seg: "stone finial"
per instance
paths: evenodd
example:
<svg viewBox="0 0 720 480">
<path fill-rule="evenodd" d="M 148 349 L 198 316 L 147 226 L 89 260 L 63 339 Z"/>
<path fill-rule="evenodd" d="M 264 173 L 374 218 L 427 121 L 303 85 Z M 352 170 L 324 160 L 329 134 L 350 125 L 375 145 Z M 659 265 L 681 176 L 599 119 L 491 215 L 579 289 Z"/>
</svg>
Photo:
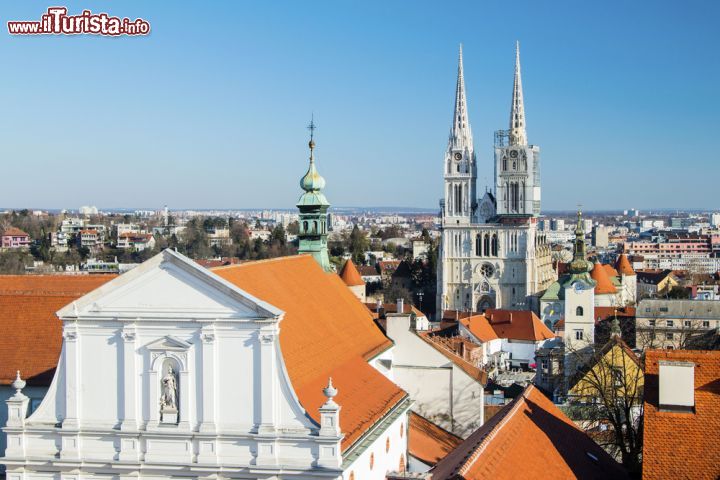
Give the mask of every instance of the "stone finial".
<svg viewBox="0 0 720 480">
<path fill-rule="evenodd" d="M 338 391 L 333 385 L 332 381 L 332 377 L 329 377 L 328 385 L 323 390 L 323 394 L 329 399 L 326 401 L 326 405 L 335 405 L 333 398 L 337 395 Z"/>
<path fill-rule="evenodd" d="M 611 334 L 611 337 L 614 337 L 621 338 L 622 333 L 619 320 L 618 319 L 616 315 L 611 322 L 611 326 L 610 330 Z"/>
<path fill-rule="evenodd" d="M 21 391 L 26 385 L 26 381 L 24 381 L 21 377 L 20 371 L 18 370 L 17 369 L 16 378 L 11 384 L 12 388 L 16 389 L 16 395 L 22 395 Z"/>
</svg>

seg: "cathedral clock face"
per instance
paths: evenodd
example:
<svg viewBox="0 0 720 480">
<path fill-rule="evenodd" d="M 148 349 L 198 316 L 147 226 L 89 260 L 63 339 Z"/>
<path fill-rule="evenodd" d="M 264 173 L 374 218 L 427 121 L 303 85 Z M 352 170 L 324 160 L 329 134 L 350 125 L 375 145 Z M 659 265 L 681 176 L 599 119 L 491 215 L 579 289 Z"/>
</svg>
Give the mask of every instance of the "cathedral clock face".
<svg viewBox="0 0 720 480">
<path fill-rule="evenodd" d="M 518 151 L 514 150 L 513 149 L 510 153 L 510 156 L 513 158 L 517 158 L 518 154 Z"/>
<path fill-rule="evenodd" d="M 461 160 L 462 158 L 462 154 L 458 152 L 457 154 L 456 152 L 454 156 L 455 160 Z"/>
</svg>

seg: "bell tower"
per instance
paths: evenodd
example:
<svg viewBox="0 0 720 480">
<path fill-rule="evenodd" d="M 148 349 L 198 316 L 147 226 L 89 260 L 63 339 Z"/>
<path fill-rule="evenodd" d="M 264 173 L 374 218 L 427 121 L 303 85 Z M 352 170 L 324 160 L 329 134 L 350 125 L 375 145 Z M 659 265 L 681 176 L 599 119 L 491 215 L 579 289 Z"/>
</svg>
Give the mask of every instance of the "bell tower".
<svg viewBox="0 0 720 480">
<path fill-rule="evenodd" d="M 327 245 L 327 212 L 330 205 L 322 191 L 325 185 L 325 180 L 318 172 L 315 165 L 314 156 L 315 143 L 314 138 L 314 131 L 316 127 L 313 120 L 308 127 L 311 133 L 308 145 L 310 150 L 309 167 L 306 173 L 300 180 L 300 185 L 304 192 L 298 201 L 297 206 L 300 212 L 299 217 L 299 245 L 298 254 L 310 253 L 325 271 L 333 271 L 329 259 Z"/>
<path fill-rule="evenodd" d="M 509 129 L 496 135 L 495 156 L 495 167 L 497 214 L 501 217 L 539 217 L 540 211 L 539 146 L 528 145 L 527 136 L 520 63 L 519 42 L 516 46 L 515 68 L 510 117 Z"/>
<path fill-rule="evenodd" d="M 441 212 L 444 225 L 451 224 L 455 225 L 460 224 L 468 225 L 474 221 L 477 207 L 476 183 L 477 169 L 471 130 L 468 117 L 463 67 L 462 45 L 460 47 L 458 65 L 458 71 L 453 121 L 444 161 L 444 198 L 441 202 Z"/>
</svg>

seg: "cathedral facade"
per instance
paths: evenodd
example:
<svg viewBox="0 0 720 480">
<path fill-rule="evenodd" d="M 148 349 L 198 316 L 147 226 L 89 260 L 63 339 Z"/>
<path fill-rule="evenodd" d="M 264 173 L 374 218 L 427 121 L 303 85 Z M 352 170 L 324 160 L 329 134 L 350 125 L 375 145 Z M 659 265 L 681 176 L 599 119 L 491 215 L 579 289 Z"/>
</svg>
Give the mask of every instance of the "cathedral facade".
<svg viewBox="0 0 720 480">
<path fill-rule="evenodd" d="M 528 144 L 526 130 L 519 53 L 517 48 L 509 130 L 496 133 L 494 160 L 494 186 L 479 199 L 476 186 L 478 166 L 468 116 L 461 48 L 459 60 L 453 122 L 443 164 L 444 174 L 444 199 L 440 200 L 441 216 L 441 241 L 438 258 L 438 308 L 444 310 L 482 311 L 488 308 L 519 309 L 537 309 L 537 298 L 555 279 L 550 256 L 550 248 L 544 235 L 536 228 L 540 209 L 539 146 Z"/>
</svg>

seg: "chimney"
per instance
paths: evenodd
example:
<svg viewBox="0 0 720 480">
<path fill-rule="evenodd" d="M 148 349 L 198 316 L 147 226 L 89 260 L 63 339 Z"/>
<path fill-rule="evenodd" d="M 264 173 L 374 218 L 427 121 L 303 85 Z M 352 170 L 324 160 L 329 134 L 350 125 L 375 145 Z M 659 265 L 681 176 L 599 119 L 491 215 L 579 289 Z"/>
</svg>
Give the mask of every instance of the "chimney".
<svg viewBox="0 0 720 480">
<path fill-rule="evenodd" d="M 659 363 L 659 406 L 661 410 L 668 411 L 692 412 L 695 406 L 694 397 L 694 370 L 695 364 L 691 362 L 681 361 L 665 361 L 661 360 Z"/>
<path fill-rule="evenodd" d="M 404 312 L 404 301 L 402 298 L 398 298 L 397 301 L 397 306 L 396 313 L 401 314 Z"/>
</svg>

